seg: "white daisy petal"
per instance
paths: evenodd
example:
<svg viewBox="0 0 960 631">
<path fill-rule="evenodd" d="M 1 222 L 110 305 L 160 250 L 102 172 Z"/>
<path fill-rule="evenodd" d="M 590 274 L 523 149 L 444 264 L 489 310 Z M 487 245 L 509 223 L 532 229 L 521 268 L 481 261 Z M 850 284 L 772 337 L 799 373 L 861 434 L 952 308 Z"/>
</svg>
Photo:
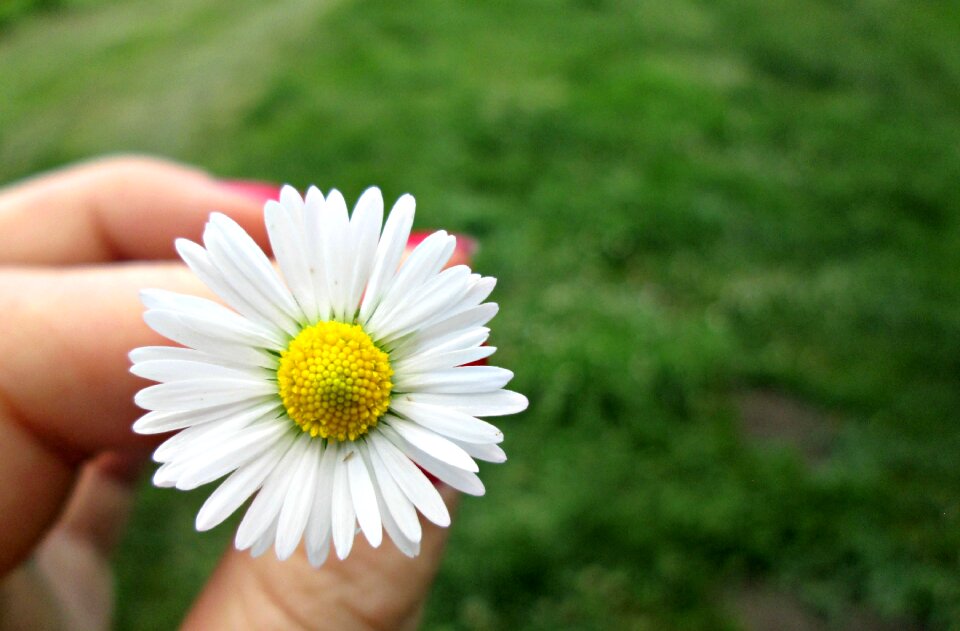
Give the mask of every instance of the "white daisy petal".
<svg viewBox="0 0 960 631">
<path fill-rule="evenodd" d="M 212 315 L 166 309 L 151 309 L 145 314 L 160 317 L 168 317 L 204 336 L 213 340 L 218 340 L 224 343 L 241 346 L 277 350 L 284 348 L 286 341 L 278 342 L 279 336 L 271 339 L 260 336 L 257 332 L 242 328 L 237 324 L 244 324 L 248 322 L 242 318 L 238 318 L 234 321 Z M 153 324 L 147 319 L 148 324 Z"/>
<path fill-rule="evenodd" d="M 449 464 L 435 458 L 407 441 L 389 428 L 385 433 L 391 441 L 395 443 L 405 456 L 421 468 L 448 485 L 460 491 L 472 495 L 481 496 L 486 492 L 483 483 L 475 473 Z"/>
<path fill-rule="evenodd" d="M 400 356 L 409 356 L 430 348 L 444 344 L 482 326 L 495 316 L 499 308 L 496 303 L 484 303 L 433 324 L 406 337 L 393 345 L 391 352 Z"/>
<path fill-rule="evenodd" d="M 380 510 L 384 525 L 391 537 L 396 539 L 395 535 L 391 533 L 388 524 L 392 522 L 408 542 L 419 542 L 422 535 L 422 529 L 415 509 L 413 505 L 394 480 L 379 454 L 369 443 L 365 443 L 363 454 L 370 469 L 374 472 Z"/>
<path fill-rule="evenodd" d="M 213 213 L 203 233 L 203 240 L 212 263 L 220 271 L 227 283 L 243 295 L 254 297 L 254 307 L 263 319 L 293 335 L 300 329 L 297 322 L 303 318 L 288 290 L 283 286 L 266 257 L 247 234 L 233 222 L 220 213 Z M 238 234 L 246 235 L 246 240 L 240 240 Z"/>
<path fill-rule="evenodd" d="M 414 356 L 405 360 L 398 361 L 393 363 L 395 372 L 399 374 L 409 374 L 429 372 L 435 370 L 447 369 L 472 363 L 488 357 L 495 353 L 497 347 L 487 346 L 479 346 L 475 347 L 448 351 L 441 349 L 438 353 L 435 349 Z"/>
<path fill-rule="evenodd" d="M 404 442 L 394 431 L 392 440 L 386 437 L 388 432 L 381 431 L 370 435 L 370 442 L 376 450 L 387 470 L 407 497 L 426 518 L 438 526 L 445 527 L 450 523 L 449 513 L 438 491 L 396 444 Z"/>
<path fill-rule="evenodd" d="M 455 249 L 455 238 L 441 230 L 429 236 L 414 249 L 397 273 L 390 287 L 383 296 L 376 310 L 367 321 L 365 328 L 375 337 L 381 337 L 380 328 L 388 324 L 386 317 L 417 288 L 438 272 L 449 259 Z"/>
<path fill-rule="evenodd" d="M 428 281 L 415 291 L 411 291 L 405 302 L 399 302 L 389 314 L 381 317 L 385 323 L 379 327 L 378 334 L 379 338 L 386 341 L 400 337 L 435 320 L 442 319 L 445 312 L 466 293 L 470 272 L 468 267 L 461 265 L 445 270 Z"/>
<path fill-rule="evenodd" d="M 268 372 L 275 371 L 276 359 L 268 354 L 255 352 L 256 363 L 246 363 L 235 361 L 223 356 L 214 355 L 191 348 L 154 346 L 135 349 L 128 354 L 132 364 L 137 364 L 152 361 L 188 361 L 199 362 L 246 371 L 260 367 L 260 363 L 267 364 Z M 259 375 L 268 374 L 261 371 L 253 370 Z M 242 349 L 247 352 L 252 349 Z"/>
<path fill-rule="evenodd" d="M 480 305 L 489 295 L 496 284 L 495 279 L 474 274 L 468 279 L 466 288 L 456 300 L 439 311 L 430 318 L 423 321 L 418 330 L 429 331 L 434 325 L 439 324 L 459 316 L 463 317 L 466 312 L 476 315 L 485 311 L 476 312 L 471 310 L 484 305 Z M 485 307 L 491 311 L 488 318 L 482 320 L 480 324 L 484 324 L 497 313 L 497 308 L 494 304 L 492 307 Z"/>
<path fill-rule="evenodd" d="M 256 306 L 256 296 L 246 296 L 229 283 L 219 268 L 215 265 L 207 251 L 202 246 L 183 238 L 175 240 L 175 246 L 178 253 L 191 270 L 196 274 L 205 285 L 226 302 L 240 314 L 250 320 L 274 329 L 281 329 L 273 319 L 264 316 Z"/>
<path fill-rule="evenodd" d="M 271 524 L 263 534 L 254 542 L 250 548 L 250 554 L 254 559 L 264 554 L 273 544 L 277 535 L 278 527 L 278 521 L 275 517 Z"/>
<path fill-rule="evenodd" d="M 297 221 L 298 225 L 303 223 L 305 205 L 304 200 L 293 186 L 288 184 L 281 187 L 279 198 L 279 202 L 290 214 L 291 218 Z"/>
<path fill-rule="evenodd" d="M 438 343 L 433 344 L 421 352 L 413 356 L 425 355 L 429 356 L 444 353 L 451 353 L 457 351 L 467 351 L 472 350 L 486 342 L 490 334 L 490 329 L 487 327 L 476 327 L 471 329 L 461 330 L 458 334 L 445 336 L 443 341 Z"/>
<path fill-rule="evenodd" d="M 409 336 L 391 350 L 391 357 L 395 359 L 397 366 L 414 358 L 425 357 L 431 357 L 442 353 L 474 349 L 486 342 L 490 334 L 490 329 L 486 327 L 475 327 L 470 329 L 461 330 L 445 336 L 443 340 L 439 343 L 429 345 L 419 344 Z"/>
<path fill-rule="evenodd" d="M 318 318 L 318 308 L 313 279 L 310 273 L 311 263 L 303 236 L 303 227 L 302 216 L 298 221 L 286 207 L 279 202 L 269 201 L 264 208 L 265 222 L 274 255 L 294 298 L 309 322 Z M 293 195 L 300 199 L 294 190 Z"/>
<path fill-rule="evenodd" d="M 360 527 L 371 546 L 375 548 L 379 546 L 382 540 L 382 527 L 381 518 L 372 481 L 364 459 L 356 447 L 352 447 L 348 452 L 345 463 L 347 469 L 351 498 Z"/>
<path fill-rule="evenodd" d="M 490 392 L 501 388 L 512 379 L 513 373 L 508 370 L 491 366 L 466 366 L 442 370 L 438 370 L 427 373 L 421 373 L 398 375 L 393 384 L 398 392 L 420 392 L 441 394 L 464 393 L 464 394 Z"/>
<path fill-rule="evenodd" d="M 419 554 L 422 531 L 416 511 L 382 464 L 374 465 L 374 459 L 379 457 L 374 449 L 365 442 L 361 447 L 361 452 L 368 471 L 375 471 L 376 467 L 380 467 L 380 473 L 376 474 L 376 482 L 373 486 L 378 509 L 382 519 L 383 528 L 398 549 L 405 555 L 412 558 Z M 388 507 L 388 500 L 392 507 Z M 399 523 L 406 523 L 402 527 Z"/>
<path fill-rule="evenodd" d="M 185 428 L 195 424 L 193 418 L 195 414 L 193 410 L 177 412 L 159 412 L 155 411 L 149 412 L 138 419 L 133 425 L 133 430 L 138 433 L 147 435 L 164 433 Z M 238 407 L 243 408 L 245 404 L 236 404 L 229 406 L 223 406 L 230 408 Z M 215 409 L 218 414 L 219 409 Z"/>
<path fill-rule="evenodd" d="M 381 305 L 379 309 L 387 311 L 392 310 L 396 302 L 405 300 L 409 290 L 417 288 L 440 271 L 448 260 L 455 246 L 455 238 L 442 229 L 427 236 L 413 249 L 395 272 L 389 286 L 385 291 L 382 298 L 393 297 L 389 305 Z"/>
<path fill-rule="evenodd" d="M 169 488 L 174 486 L 176 481 L 176 477 L 170 475 L 175 466 L 169 463 L 163 463 L 154 473 L 152 477 L 152 481 L 155 486 L 163 488 Z"/>
<path fill-rule="evenodd" d="M 273 427 L 278 424 L 269 416 L 249 420 L 242 418 L 228 418 L 189 428 L 168 439 L 157 448 L 151 458 L 158 462 L 169 463 L 176 468 L 170 472 L 178 479 L 186 472 L 206 462 L 208 455 L 223 445 L 243 445 L 244 437 L 251 431 L 259 431 L 262 426 Z"/>
<path fill-rule="evenodd" d="M 330 532 L 328 528 L 323 539 L 313 546 L 307 549 L 308 562 L 315 568 L 321 567 L 325 562 L 329 555 L 330 547 Z"/>
<path fill-rule="evenodd" d="M 337 556 L 342 560 L 348 556 L 354 542 L 356 517 L 353 503 L 350 493 L 348 474 L 346 464 L 340 459 L 334 467 L 331 512 L 331 519 L 332 537 Z M 341 456 L 345 455 L 345 451 L 341 449 Z"/>
<path fill-rule="evenodd" d="M 308 562 L 319 568 L 333 550 L 341 560 L 350 554 L 358 531 L 376 548 L 386 534 L 405 556 L 418 555 L 423 532 L 418 512 L 435 524 L 448 526 L 451 515 L 427 473 L 468 494 L 484 494 L 475 459 L 503 463 L 501 430 L 478 417 L 520 412 L 528 406 L 524 396 L 502 389 L 512 376 L 510 370 L 474 365 L 497 350 L 485 345 L 497 304 L 485 303 L 496 283 L 459 265 L 445 270 L 457 240 L 441 230 L 424 239 L 401 264 L 414 218 L 415 199 L 402 195 L 384 223 L 383 197 L 375 186 L 364 191 L 350 215 L 343 196 L 333 189 L 326 198 L 312 185 L 303 197 L 291 186 L 282 187 L 278 200 L 265 203 L 264 217 L 277 268 L 238 223 L 214 212 L 203 232 L 203 246 L 181 239 L 175 245 L 183 260 L 223 302 L 161 290 L 142 291 L 146 324 L 182 347 L 142 347 L 130 352 L 131 373 L 158 383 L 141 389 L 134 401 L 148 411 L 133 424 L 142 435 L 176 432 L 155 449 L 155 485 L 187 490 L 224 478 L 196 515 L 197 530 L 212 529 L 249 501 L 235 536 L 235 546 L 257 556 L 273 547 L 279 560 L 289 558 L 303 540 Z"/>
<path fill-rule="evenodd" d="M 149 346 L 133 349 L 128 355 L 129 360 L 135 364 L 140 362 L 166 360 L 205 361 L 212 363 L 210 359 L 214 357 L 191 348 L 161 346 Z"/>
<path fill-rule="evenodd" d="M 168 360 L 152 360 L 135 364 L 130 369 L 131 373 L 146 379 L 159 382 L 167 382 L 191 379 L 219 378 L 248 379 L 262 379 L 269 376 L 269 371 L 250 369 L 242 369 L 223 366 L 200 361 Z"/>
<path fill-rule="evenodd" d="M 445 270 L 435 279 L 438 284 L 442 282 L 445 287 L 441 286 L 430 290 L 434 292 L 445 292 L 447 296 L 442 304 L 434 304 L 432 310 L 422 309 L 423 317 L 420 321 L 420 326 L 411 330 L 415 331 L 421 328 L 427 328 L 434 324 L 445 320 L 468 309 L 478 305 L 480 301 L 474 302 L 477 292 L 471 291 L 476 275 L 469 274 L 469 268 L 466 268 L 466 274 L 459 273 L 459 277 L 439 280 L 439 276 L 445 275 L 452 270 L 458 270 L 467 266 L 456 266 Z"/>
<path fill-rule="evenodd" d="M 387 508 L 379 488 L 378 488 L 377 499 L 383 519 L 383 523 L 384 529 L 397 548 L 406 556 L 412 558 L 418 556 L 420 551 L 420 538 L 414 539 L 409 538 L 399 527 Z"/>
<path fill-rule="evenodd" d="M 197 328 L 206 327 L 212 335 L 229 336 L 250 345 L 263 345 L 268 348 L 282 349 L 286 344 L 287 338 L 274 329 L 262 326 L 241 316 L 218 303 L 202 298 L 159 289 L 149 289 L 140 291 L 141 302 L 150 310 L 174 311 L 192 321 L 199 321 Z"/>
<path fill-rule="evenodd" d="M 457 303 L 468 290 L 471 276 L 469 266 L 457 265 L 425 278 L 394 302 L 390 308 L 384 307 L 378 310 L 377 319 L 388 323 L 386 330 L 378 333 L 381 338 L 389 336 L 389 330 L 397 327 L 397 318 L 405 319 L 414 317 L 412 311 L 418 312 L 420 320 L 447 305 Z M 437 303 L 426 307 L 421 304 L 426 300 Z"/>
<path fill-rule="evenodd" d="M 494 279 L 486 278 L 481 278 L 455 303 L 448 308 L 443 315 L 428 323 L 424 323 L 424 330 L 445 319 L 453 318 L 482 305 L 483 302 L 492 290 L 495 284 Z M 483 322 L 485 324 L 487 320 Z"/>
<path fill-rule="evenodd" d="M 499 416 L 520 413 L 528 407 L 528 400 L 524 395 L 508 390 L 498 390 L 493 392 L 469 394 L 439 394 L 415 393 L 404 395 L 406 399 L 414 402 L 444 407 L 478 417 Z"/>
<path fill-rule="evenodd" d="M 245 345 L 237 340 L 224 339 L 223 335 L 213 336 L 195 329 L 178 314 L 170 311 L 151 310 L 144 313 L 143 319 L 150 328 L 173 341 L 189 346 L 206 354 L 223 358 L 226 362 L 245 366 L 276 367 L 276 360 L 263 349 Z"/>
<path fill-rule="evenodd" d="M 439 480 L 459 491 L 474 496 L 484 496 L 486 487 L 476 474 L 447 464 L 433 458 L 421 451 L 411 448 L 406 453 L 416 464 Z"/>
<path fill-rule="evenodd" d="M 153 459 L 158 462 L 166 462 L 176 459 L 181 459 L 192 453 L 203 450 L 208 442 L 215 442 L 227 436 L 231 436 L 257 419 L 251 419 L 249 424 L 243 419 L 238 420 L 236 416 L 225 416 L 208 422 L 189 427 L 164 441 L 153 453 Z M 212 436 L 212 441 L 208 440 Z"/>
<path fill-rule="evenodd" d="M 177 481 L 176 487 L 181 490 L 190 490 L 213 481 L 235 470 L 271 449 L 289 430 L 280 423 L 269 422 L 259 424 L 255 427 L 250 427 L 230 440 L 225 440 L 204 453 L 202 459 L 194 458 L 190 464 L 186 466 Z"/>
<path fill-rule="evenodd" d="M 294 482 L 289 485 L 279 516 L 276 540 L 276 552 L 278 559 L 284 560 L 290 557 L 296 549 L 304 533 L 315 499 L 321 451 L 319 442 L 311 440 L 308 434 L 302 433 L 297 441 L 307 444 L 293 473 Z"/>
<path fill-rule="evenodd" d="M 472 457 L 486 462 L 497 463 L 504 463 L 507 459 L 506 454 L 499 445 L 491 443 L 473 443 L 457 440 L 452 440 Z"/>
<path fill-rule="evenodd" d="M 276 392 L 275 386 L 268 381 L 258 381 L 251 378 L 208 378 L 204 379 L 177 381 L 150 386 L 137 393 L 134 400 L 139 407 L 150 410 L 175 411 L 189 409 L 203 409 L 215 406 L 243 401 L 258 399 Z"/>
<path fill-rule="evenodd" d="M 331 313 L 331 302 L 327 279 L 326 256 L 324 245 L 326 226 L 322 224 L 322 218 L 326 202 L 322 194 L 315 186 L 310 186 L 307 191 L 302 207 L 303 219 L 303 236 L 307 255 L 309 259 L 308 272 L 312 280 L 317 305 L 316 320 L 328 320 Z"/>
<path fill-rule="evenodd" d="M 439 406 L 428 405 L 411 401 L 407 396 L 395 397 L 391 404 L 391 410 L 399 413 L 408 419 L 427 429 L 452 439 L 458 443 L 473 443 L 477 444 L 492 443 L 500 443 L 503 439 L 503 434 L 498 428 L 487 422 L 466 414 Z"/>
<path fill-rule="evenodd" d="M 225 419 L 249 418 L 251 421 L 274 412 L 273 416 L 277 416 L 278 403 L 272 400 L 253 403 L 247 401 L 208 408 L 201 411 L 195 410 L 168 412 L 149 412 L 134 423 L 133 430 L 141 434 L 158 434 Z"/>
<path fill-rule="evenodd" d="M 349 309 L 356 310 L 360 304 L 363 293 L 370 276 L 377 248 L 380 231 L 383 220 L 383 199 L 380 190 L 375 187 L 370 187 L 362 194 L 355 207 L 350 223 L 350 238 L 353 249 L 353 265 L 346 293 L 346 303 Z M 356 313 L 348 311 L 345 316 L 352 320 Z"/>
<path fill-rule="evenodd" d="M 426 453 L 448 464 L 474 473 L 480 469 L 466 452 L 456 444 L 434 432 L 419 425 L 398 417 L 387 415 L 381 422 L 389 428 L 396 431 L 406 442 L 415 446 Z"/>
<path fill-rule="evenodd" d="M 299 463 L 307 444 L 302 441 L 295 441 L 268 476 L 259 492 L 251 504 L 242 520 L 235 537 L 235 545 L 237 549 L 242 550 L 249 548 L 275 523 L 285 498 L 288 486 L 296 481 L 293 477 L 294 470 Z"/>
<path fill-rule="evenodd" d="M 358 319 L 365 324 L 378 305 L 384 292 L 389 289 L 405 249 L 414 218 L 415 200 L 411 195 L 403 195 L 395 204 L 385 224 L 377 249 L 369 281 L 363 299 Z"/>
<path fill-rule="evenodd" d="M 328 556 L 330 545 L 333 479 L 338 453 L 337 443 L 333 442 L 323 447 L 318 472 L 318 484 L 314 501 L 306 529 L 305 540 L 309 562 L 315 566 L 320 566 Z"/>
<path fill-rule="evenodd" d="M 349 246 L 349 224 L 348 213 L 345 200 L 338 190 L 332 190 L 328 195 L 320 215 L 320 221 L 326 273 L 326 284 L 330 305 L 330 312 L 334 318 L 342 318 L 352 306 L 347 305 L 347 287 L 350 267 Z"/>
<path fill-rule="evenodd" d="M 453 311 L 459 311 L 479 305 L 491 294 L 496 285 L 496 279 L 492 277 L 481 277 L 475 274 L 471 281 L 471 286 L 457 304 Z"/>
<path fill-rule="evenodd" d="M 295 321 L 302 320 L 302 314 L 289 291 L 280 280 L 273 266 L 267 256 L 246 232 L 232 219 L 222 213 L 211 213 L 208 229 L 215 227 L 224 235 L 224 254 L 230 257 L 232 263 L 245 272 L 258 291 L 272 303 L 282 310 L 286 315 Z"/>
<path fill-rule="evenodd" d="M 236 470 L 213 492 L 200 509 L 196 518 L 196 527 L 198 531 L 206 531 L 216 526 L 232 514 L 255 492 L 260 488 L 266 478 L 293 443 L 293 434 L 273 446 L 268 457 L 262 457 L 254 460 Z"/>
<path fill-rule="evenodd" d="M 261 408 L 256 405 L 252 405 L 242 413 L 211 419 L 207 422 L 191 426 L 164 441 L 154 452 L 153 459 L 159 462 L 187 459 L 198 453 L 203 453 L 209 446 L 214 445 L 223 440 L 228 440 L 237 435 L 243 433 L 245 429 L 261 421 L 271 421 L 277 416 L 275 411 L 259 414 L 253 413 Z"/>
</svg>

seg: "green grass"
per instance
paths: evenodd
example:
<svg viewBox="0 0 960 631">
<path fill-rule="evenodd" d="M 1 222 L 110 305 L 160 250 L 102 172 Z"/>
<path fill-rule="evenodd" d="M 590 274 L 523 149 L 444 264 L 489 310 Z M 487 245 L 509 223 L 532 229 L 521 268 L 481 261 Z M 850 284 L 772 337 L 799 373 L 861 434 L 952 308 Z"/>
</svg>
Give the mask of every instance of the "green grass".
<svg viewBox="0 0 960 631">
<path fill-rule="evenodd" d="M 498 278 L 497 361 L 516 371 L 515 388 L 530 395 L 531 411 L 504 423 L 509 463 L 482 469 L 489 497 L 465 501 L 427 615 L 426 629 L 735 629 L 740 622 L 728 588 L 759 583 L 794 593 L 805 608 L 836 629 L 862 609 L 889 623 L 948 629 L 960 618 L 960 145 L 960 8 L 949 2 L 730 0 L 723 2 L 460 2 L 429 0 L 322 3 L 309 2 L 86 0 L 12 18 L 0 33 L 0 181 L 103 152 L 147 151 L 202 165 L 220 174 L 341 188 L 351 199 L 373 182 L 391 199 L 408 190 L 418 197 L 418 224 L 472 233 L 483 241 L 475 267 Z M 231 533 L 193 534 L 192 515 L 204 495 L 145 490 L 117 562 L 120 629 L 166 629 L 179 620 Z M 741 436 L 736 395 L 757 388 L 808 402 L 834 424 L 829 456 L 811 467 L 792 446 L 759 444 Z"/>
</svg>

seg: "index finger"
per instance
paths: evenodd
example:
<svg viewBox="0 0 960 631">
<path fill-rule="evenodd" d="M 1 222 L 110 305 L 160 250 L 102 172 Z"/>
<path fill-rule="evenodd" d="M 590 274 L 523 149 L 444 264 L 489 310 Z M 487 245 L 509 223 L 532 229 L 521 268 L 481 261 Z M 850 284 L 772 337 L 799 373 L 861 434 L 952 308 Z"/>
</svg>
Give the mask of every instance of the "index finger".
<svg viewBox="0 0 960 631">
<path fill-rule="evenodd" d="M 0 270 L 0 316 L 4 333 L 0 340 L 0 446 L 0 564 L 0 575 L 21 561 L 55 519 L 69 491 L 79 463 L 103 450 L 144 451 L 148 443 L 129 429 L 136 412 L 132 399 L 138 380 L 127 373 L 126 353 L 134 346 L 161 342 L 141 321 L 137 288 L 149 285 L 190 291 L 200 288 L 181 265 L 153 263 L 56 271 L 36 269 Z"/>
<path fill-rule="evenodd" d="M 278 191 L 247 189 L 223 183 L 200 170 L 153 158 L 139 157 L 113 157 L 79 165 L 36 177 L 0 190 L 0 264 L 63 265 L 130 259 L 158 259 L 175 257 L 173 242 L 176 237 L 199 238 L 204 222 L 211 211 L 220 211 L 234 218 L 262 245 L 267 241 L 261 215 L 263 202 Z"/>
</svg>

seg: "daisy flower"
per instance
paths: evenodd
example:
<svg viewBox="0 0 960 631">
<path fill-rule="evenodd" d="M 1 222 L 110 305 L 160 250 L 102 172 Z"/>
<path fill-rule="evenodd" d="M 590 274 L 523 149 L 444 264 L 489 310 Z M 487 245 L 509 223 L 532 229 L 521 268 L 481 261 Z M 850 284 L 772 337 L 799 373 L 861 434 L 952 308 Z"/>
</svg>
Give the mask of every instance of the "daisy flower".
<svg viewBox="0 0 960 631">
<path fill-rule="evenodd" d="M 498 367 L 470 365 L 491 355 L 496 348 L 484 345 L 497 304 L 485 302 L 496 280 L 475 274 L 463 264 L 443 269 L 455 250 L 455 238 L 442 230 L 427 237 L 402 261 L 414 216 L 414 198 L 402 195 L 384 223 L 381 191 L 372 187 L 361 195 L 350 217 L 343 195 L 333 189 L 326 198 L 313 186 L 303 198 L 287 185 L 278 200 L 265 203 L 264 218 L 280 276 L 271 261 L 238 224 L 222 214 L 212 213 L 203 235 L 203 246 L 181 238 L 176 249 L 193 272 L 231 308 L 207 299 L 160 290 L 142 291 L 147 325 L 182 347 L 141 347 L 131 352 L 132 373 L 160 383 L 141 389 L 134 401 L 148 412 L 132 426 L 139 434 L 178 432 L 157 448 L 153 458 L 161 464 L 152 479 L 157 486 L 192 489 L 227 476 L 206 501 L 195 518 L 198 531 L 214 528 L 254 495 L 237 531 L 234 544 L 259 556 L 273 545 L 280 560 L 289 557 L 303 539 L 310 563 L 320 567 L 332 546 L 341 560 L 349 555 L 358 526 L 372 546 L 380 546 L 384 531 L 408 557 L 418 554 L 422 531 L 417 512 L 441 527 L 451 520 L 439 493 L 424 472 L 467 494 L 484 494 L 475 460 L 504 462 L 501 431 L 479 417 L 517 413 L 528 406 L 525 396 L 503 389 L 513 373 Z"/>
</svg>

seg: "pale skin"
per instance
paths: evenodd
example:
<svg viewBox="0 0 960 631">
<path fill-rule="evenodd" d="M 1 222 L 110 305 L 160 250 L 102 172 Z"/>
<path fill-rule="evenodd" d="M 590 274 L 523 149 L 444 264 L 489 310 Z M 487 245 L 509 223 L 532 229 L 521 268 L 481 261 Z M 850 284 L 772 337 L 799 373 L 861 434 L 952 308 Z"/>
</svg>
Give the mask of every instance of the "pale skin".
<svg viewBox="0 0 960 631">
<path fill-rule="evenodd" d="M 204 287 L 175 258 L 172 241 L 179 236 L 198 241 L 209 211 L 220 210 L 239 222 L 260 244 L 266 244 L 261 201 L 194 169 L 149 158 L 119 157 L 79 165 L 0 189 L 0 504 L 0 629 L 88 629 L 109 628 L 112 592 L 108 560 L 129 512 L 133 480 L 157 439 L 134 434 L 129 426 L 142 413 L 133 405 L 133 394 L 148 383 L 129 374 L 127 354 L 134 347 L 167 343 L 143 324 L 138 290 L 153 287 L 206 295 Z M 184 620 L 185 629 L 415 629 L 443 552 L 447 530 L 424 522 L 421 556 L 410 560 L 387 540 L 375 551 L 359 536 L 347 561 L 331 559 L 319 570 L 310 567 L 302 550 L 282 563 L 269 553 L 255 560 L 246 553 L 228 549 Z M 451 510 L 456 501 L 455 491 L 441 484 L 440 491 Z M 458 251 L 452 264 L 465 263 L 466 254 Z"/>
</svg>

